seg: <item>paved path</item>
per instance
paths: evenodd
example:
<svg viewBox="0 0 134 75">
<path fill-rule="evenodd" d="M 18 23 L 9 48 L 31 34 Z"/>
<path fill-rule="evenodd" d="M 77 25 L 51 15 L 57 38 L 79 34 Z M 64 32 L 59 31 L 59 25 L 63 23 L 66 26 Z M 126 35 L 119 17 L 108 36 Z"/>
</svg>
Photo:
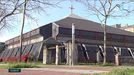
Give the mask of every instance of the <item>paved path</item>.
<svg viewBox="0 0 134 75">
<path fill-rule="evenodd" d="M 107 71 L 93 70 L 85 70 L 75 69 L 71 69 L 57 68 L 26 68 L 21 70 L 23 71 L 20 73 L 9 73 L 8 70 L 4 69 L 1 69 L 0 71 L 0 75 L 75 75 L 88 74 L 90 74 L 88 75 L 96 73 L 109 72 Z"/>
<path fill-rule="evenodd" d="M 0 70 L 0 75 L 79 75 L 81 74 L 74 73 L 60 72 L 47 71 L 43 70 L 44 71 L 40 70 L 22 70 L 22 72 L 18 73 L 10 73 L 6 70 Z"/>
<path fill-rule="evenodd" d="M 49 71 L 60 72 L 64 72 L 73 73 L 86 74 L 91 74 L 96 73 L 109 72 L 107 71 L 92 70 L 86 70 L 72 69 L 67 69 L 59 68 L 61 69 L 55 68 L 33 68 L 29 69 L 24 69 L 27 70 L 33 70 L 40 71 L 38 70 L 43 71 Z"/>
</svg>

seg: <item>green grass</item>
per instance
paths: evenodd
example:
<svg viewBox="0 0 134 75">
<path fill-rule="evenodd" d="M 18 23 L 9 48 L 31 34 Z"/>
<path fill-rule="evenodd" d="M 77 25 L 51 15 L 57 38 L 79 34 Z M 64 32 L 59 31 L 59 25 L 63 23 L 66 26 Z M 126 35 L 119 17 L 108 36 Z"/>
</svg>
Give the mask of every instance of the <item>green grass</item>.
<svg viewBox="0 0 134 75">
<path fill-rule="evenodd" d="M 0 64 L 0 66 L 1 69 L 14 68 L 38 68 L 40 67 L 36 65 L 38 64 L 30 63 L 4 63 Z"/>
<path fill-rule="evenodd" d="M 116 69 L 108 73 L 96 74 L 93 75 L 134 75 L 134 68 L 119 68 L 121 69 Z"/>
<path fill-rule="evenodd" d="M 0 69 L 5 69 L 9 67 L 5 64 L 1 65 L 0 64 Z"/>
<path fill-rule="evenodd" d="M 9 68 L 39 68 L 36 64 L 28 63 L 16 63 L 18 64 L 14 63 L 16 64 L 11 64 L 10 63 Z"/>
<path fill-rule="evenodd" d="M 78 65 L 86 65 L 97 66 L 104 67 L 111 66 L 115 66 L 115 64 L 111 63 L 107 63 L 103 65 L 102 63 L 98 64 L 99 63 L 78 63 Z"/>
</svg>

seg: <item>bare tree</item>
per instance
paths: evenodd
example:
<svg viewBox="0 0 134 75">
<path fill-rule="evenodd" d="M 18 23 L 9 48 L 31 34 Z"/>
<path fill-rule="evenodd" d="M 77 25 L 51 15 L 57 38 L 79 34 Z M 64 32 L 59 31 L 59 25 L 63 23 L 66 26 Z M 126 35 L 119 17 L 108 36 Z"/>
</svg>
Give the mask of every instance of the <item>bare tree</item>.
<svg viewBox="0 0 134 75">
<path fill-rule="evenodd" d="M 107 36 L 106 32 L 107 34 L 107 27 L 106 29 L 107 22 L 110 17 L 121 17 L 125 16 L 124 17 L 130 14 L 133 10 L 133 7 L 132 9 L 128 8 L 130 5 L 128 5 L 134 1 L 126 0 L 124 0 L 120 1 L 122 0 L 117 1 L 113 0 L 75 0 L 82 3 L 87 7 L 87 8 L 89 12 L 95 15 L 96 15 L 100 22 L 103 28 L 104 39 L 102 40 L 104 40 L 103 43 L 104 43 L 103 50 L 103 64 L 106 64 L 106 49 L 107 41 L 106 37 L 107 39 L 106 34 Z"/>
<path fill-rule="evenodd" d="M 25 0 L 24 4 L 23 15 L 22 24 L 20 37 L 20 63 L 21 61 L 22 48 L 23 37 L 23 33 L 25 22 L 25 18 L 26 10 L 27 2 L 29 1 Z"/>
<path fill-rule="evenodd" d="M 56 5 L 62 1 L 60 0 L 53 1 L 51 0 L 0 0 L 0 30 L 1 30 L 9 26 L 10 25 L 12 24 L 9 23 L 9 19 L 10 21 L 13 20 L 12 21 L 15 19 L 11 19 L 9 18 L 14 18 L 12 17 L 16 18 L 17 15 L 23 14 L 22 23 L 21 29 L 20 40 L 20 61 L 21 61 L 22 45 L 23 37 L 23 33 L 25 22 L 25 16 L 33 20 L 34 18 L 33 19 L 32 14 L 36 12 L 38 13 L 42 12 L 40 11 L 46 12 L 46 8 L 50 6 L 53 7 L 59 7 Z"/>
<path fill-rule="evenodd" d="M 21 54 L 22 54 L 23 30 L 24 30 L 24 25 L 25 25 L 25 15 L 27 15 L 28 17 L 32 18 L 29 14 L 26 13 L 27 10 L 27 12 L 29 11 L 32 10 L 33 12 L 35 9 L 36 11 L 40 12 L 40 11 L 44 11 L 45 12 L 44 8 L 42 7 L 44 5 L 46 6 L 47 5 L 55 6 L 53 4 L 48 3 L 48 1 L 47 2 L 45 0 L 36 0 L 33 2 L 29 0 L 26 0 L 24 1 L 24 5 L 23 6 L 24 6 L 24 9 L 23 9 L 23 21 L 22 20 L 21 35 L 20 35 L 20 62 L 21 62 Z M 36 4 L 36 3 L 38 3 Z M 40 4 L 42 4 L 40 5 Z M 38 4 L 38 5 L 37 5 Z M 32 7 L 32 8 L 31 7 Z"/>
<path fill-rule="evenodd" d="M 0 30 L 1 30 L 7 26 L 12 25 L 8 23 L 10 23 L 10 21 L 14 21 L 14 19 L 10 19 L 14 17 L 15 19 L 16 17 L 16 15 L 22 14 L 23 10 L 23 5 L 25 4 L 25 0 L 0 0 Z M 27 13 L 25 15 L 30 18 L 33 19 L 32 14 L 33 13 L 37 12 L 35 13 L 40 13 L 42 11 L 46 12 L 46 8 L 50 6 L 55 7 L 56 7 L 59 2 L 61 2 L 61 0 L 55 0 L 57 1 L 51 0 L 26 0 L 28 1 L 26 9 Z"/>
</svg>

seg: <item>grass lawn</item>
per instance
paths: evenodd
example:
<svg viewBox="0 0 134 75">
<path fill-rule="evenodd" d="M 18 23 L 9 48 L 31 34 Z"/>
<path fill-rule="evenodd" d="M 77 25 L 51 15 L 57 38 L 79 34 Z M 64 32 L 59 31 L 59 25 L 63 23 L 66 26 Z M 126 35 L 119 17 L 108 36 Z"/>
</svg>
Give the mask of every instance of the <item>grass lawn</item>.
<svg viewBox="0 0 134 75">
<path fill-rule="evenodd" d="M 106 63 L 105 65 L 96 63 L 79 63 L 76 65 L 85 65 L 89 66 L 87 65 L 93 66 L 97 66 L 104 67 L 111 66 L 111 67 L 116 65 L 112 63 Z"/>
<path fill-rule="evenodd" d="M 114 69 L 110 72 L 108 73 L 96 74 L 93 75 L 134 75 L 134 68 L 130 67 L 125 66 L 127 67 L 122 67 Z"/>
<path fill-rule="evenodd" d="M 4 69 L 8 68 L 8 64 L 0 64 L 0 69 Z"/>
<path fill-rule="evenodd" d="M 38 68 L 40 67 L 36 65 L 38 64 L 30 63 L 0 63 L 0 69 L 4 69 L 13 68 Z"/>
<path fill-rule="evenodd" d="M 73 68 L 78 69 L 78 68 L 81 69 L 79 68 L 84 69 L 99 70 L 105 70 L 103 71 L 107 70 L 111 71 L 109 73 L 95 74 L 93 75 L 134 75 L 134 67 L 130 66 L 118 66 L 118 67 L 111 64 L 101 65 L 100 64 L 92 65 L 94 64 L 90 65 L 92 64 L 88 65 L 90 64 L 86 65 L 76 65 L 73 67 L 71 67 L 67 65 L 60 65 L 56 66 L 55 64 L 53 65 L 45 65 L 41 63 L 0 63 L 0 69 L 16 68 L 41 68 L 39 67 L 45 68 L 43 67 L 55 68 Z M 109 70 L 110 69 L 112 70 Z"/>
</svg>

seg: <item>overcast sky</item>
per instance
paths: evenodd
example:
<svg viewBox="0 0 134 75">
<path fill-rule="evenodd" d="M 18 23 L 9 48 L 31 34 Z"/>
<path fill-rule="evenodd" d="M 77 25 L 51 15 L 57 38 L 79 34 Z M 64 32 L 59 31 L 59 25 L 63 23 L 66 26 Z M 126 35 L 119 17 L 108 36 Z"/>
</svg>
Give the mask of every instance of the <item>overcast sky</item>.
<svg viewBox="0 0 134 75">
<path fill-rule="evenodd" d="M 24 32 L 27 32 L 38 27 L 46 24 L 52 22 L 59 20 L 65 17 L 66 16 L 68 16 L 71 12 L 69 7 L 71 6 L 71 3 L 66 1 L 64 2 L 63 2 L 59 4 L 60 8 L 59 7 L 53 8 L 54 7 L 44 8 L 46 9 L 46 13 L 42 12 L 39 14 L 35 13 L 37 14 L 33 14 L 34 16 L 37 20 L 38 21 L 30 21 L 28 20 L 29 18 L 26 19 L 26 23 L 25 27 Z M 20 34 L 20 30 L 22 21 L 21 22 L 22 15 L 19 15 L 18 18 L 20 18 L 14 25 L 13 27 L 12 25 L 12 29 L 8 29 L 7 31 L 7 29 L 3 30 L 0 34 L 0 42 L 3 42 L 9 39 L 19 35 Z M 73 13 L 82 17 L 86 19 L 91 20 L 97 22 L 99 22 L 98 18 L 95 18 L 97 17 L 90 14 L 89 13 L 85 7 L 85 6 L 80 3 L 73 2 L 73 4 L 72 2 L 74 8 Z M 120 24 L 124 25 L 127 24 L 131 25 L 134 24 L 134 18 L 131 14 L 131 16 L 123 18 L 112 18 L 108 20 L 108 25 Z"/>
</svg>

